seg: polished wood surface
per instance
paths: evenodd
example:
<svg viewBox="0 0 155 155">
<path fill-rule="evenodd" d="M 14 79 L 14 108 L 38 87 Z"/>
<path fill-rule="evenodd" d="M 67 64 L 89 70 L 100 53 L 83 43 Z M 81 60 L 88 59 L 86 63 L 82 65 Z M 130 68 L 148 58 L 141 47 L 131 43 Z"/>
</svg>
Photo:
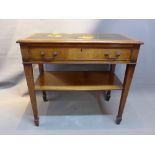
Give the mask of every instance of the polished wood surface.
<svg viewBox="0 0 155 155">
<path fill-rule="evenodd" d="M 44 65 L 42 64 L 38 64 L 40 74 L 42 74 L 44 71 Z M 46 90 L 45 92 L 44 90 L 42 93 L 43 95 L 42 96 L 44 101 L 48 101 L 47 96 Z"/>
<path fill-rule="evenodd" d="M 116 122 L 118 125 L 121 121 L 129 90 L 131 83 L 139 52 L 140 46 L 143 42 L 133 39 L 117 34 L 76 34 L 54 33 L 38 33 L 31 36 L 17 41 L 20 45 L 23 63 L 30 96 L 34 118 L 35 125 L 39 125 L 39 120 L 36 99 L 36 95 L 35 91 L 39 90 L 43 91 L 43 100 L 47 102 L 46 90 L 62 90 L 66 91 L 75 90 L 106 90 L 105 96 L 105 100 L 109 101 L 111 93 L 111 90 L 122 90 L 121 98 L 117 117 L 116 118 Z M 92 71 L 82 72 L 69 71 L 65 72 L 60 71 L 48 72 L 44 71 L 44 64 L 98 64 L 110 64 L 110 68 L 109 71 L 96 72 Z M 119 80 L 115 74 L 115 68 L 117 64 L 123 64 L 127 65 L 123 83 L 123 85 Z M 34 82 L 32 64 L 38 64 L 40 72 L 40 74 L 36 82 Z"/>
<path fill-rule="evenodd" d="M 118 43 L 125 44 L 143 44 L 143 42 L 133 39 L 131 39 L 125 36 L 118 34 L 93 34 L 73 33 L 41 33 L 37 33 L 32 35 L 31 36 L 24 39 L 21 39 L 16 42 L 21 43 L 113 43 L 120 44 Z"/>
<path fill-rule="evenodd" d="M 34 79 L 33 75 L 33 71 L 32 64 L 25 64 L 24 67 L 25 77 L 26 77 L 28 89 L 30 97 L 32 108 L 34 116 L 34 122 L 36 126 L 39 126 L 39 122 L 38 111 L 36 98 L 35 89 L 34 83 L 33 79 Z"/>
<path fill-rule="evenodd" d="M 88 90 L 118 90 L 122 89 L 122 85 L 118 78 L 117 79 L 116 75 L 110 72 L 96 71 L 92 72 L 86 71 L 70 71 L 64 72 L 66 71 L 55 71 L 51 72 L 43 72 L 38 78 L 35 84 L 35 90 L 54 90 L 58 91 L 65 90 Z"/>
<path fill-rule="evenodd" d="M 42 64 L 44 63 L 53 64 L 53 63 L 58 64 L 74 64 L 78 63 L 83 64 L 95 63 L 100 64 L 118 64 L 116 63 L 128 64 L 128 63 L 132 64 L 136 63 L 138 55 L 139 48 L 142 43 L 128 38 L 121 35 L 113 34 L 58 34 L 41 34 L 36 34 L 23 40 L 16 41 L 20 43 L 21 48 L 27 47 L 30 50 L 26 51 L 22 50 L 22 57 L 25 64 L 31 63 Z M 56 42 L 55 39 L 59 39 Z"/>
<path fill-rule="evenodd" d="M 131 49 L 124 49 L 120 48 L 116 49 L 103 49 L 77 48 L 43 48 L 34 47 L 30 48 L 30 59 L 36 61 L 34 60 L 47 61 L 63 61 L 78 60 L 82 61 L 87 60 L 105 60 L 109 61 L 113 60 L 124 61 L 128 61 L 131 59 L 132 53 Z"/>
<path fill-rule="evenodd" d="M 111 96 L 111 90 L 110 89 L 107 91 L 105 91 L 104 96 L 106 101 L 109 101 Z M 114 74 L 115 72 L 116 64 L 111 64 L 109 70 L 111 72 Z"/>
<path fill-rule="evenodd" d="M 131 65 L 129 63 L 126 67 L 126 70 L 123 84 L 123 88 L 121 96 L 119 108 L 117 117 L 116 118 L 116 123 L 118 124 L 120 123 L 122 119 L 122 115 L 124 110 L 125 105 L 129 90 L 131 83 L 135 68 L 135 65 Z"/>
</svg>

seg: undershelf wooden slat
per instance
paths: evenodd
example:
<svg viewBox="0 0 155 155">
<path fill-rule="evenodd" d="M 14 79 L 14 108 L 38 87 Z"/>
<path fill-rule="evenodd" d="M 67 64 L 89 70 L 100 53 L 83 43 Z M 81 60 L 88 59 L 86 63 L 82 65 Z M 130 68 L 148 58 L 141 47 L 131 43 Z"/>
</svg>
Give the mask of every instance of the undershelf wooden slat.
<svg viewBox="0 0 155 155">
<path fill-rule="evenodd" d="M 63 71 L 52 71 L 50 72 L 44 72 L 40 74 L 35 84 L 35 90 L 55 90 L 59 91 L 66 90 L 70 91 L 71 90 L 118 90 L 122 89 L 122 84 L 119 80 L 114 73 L 106 71 Z"/>
</svg>

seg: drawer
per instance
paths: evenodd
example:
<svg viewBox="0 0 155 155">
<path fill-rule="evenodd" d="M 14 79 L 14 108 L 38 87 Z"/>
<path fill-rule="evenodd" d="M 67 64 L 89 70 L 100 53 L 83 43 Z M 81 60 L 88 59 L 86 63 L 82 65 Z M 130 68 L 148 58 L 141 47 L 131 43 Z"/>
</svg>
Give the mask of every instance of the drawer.
<svg viewBox="0 0 155 155">
<path fill-rule="evenodd" d="M 32 47 L 34 48 L 30 48 L 29 53 L 30 51 L 30 56 L 31 60 L 42 61 L 61 61 L 70 60 L 74 61 L 88 60 L 97 60 L 116 61 L 123 61 L 130 60 L 131 56 L 131 49 L 124 49 L 120 48 L 112 49 L 104 49 L 80 48 L 49 48 L 51 47 L 46 48 L 42 47 L 44 48 Z"/>
</svg>

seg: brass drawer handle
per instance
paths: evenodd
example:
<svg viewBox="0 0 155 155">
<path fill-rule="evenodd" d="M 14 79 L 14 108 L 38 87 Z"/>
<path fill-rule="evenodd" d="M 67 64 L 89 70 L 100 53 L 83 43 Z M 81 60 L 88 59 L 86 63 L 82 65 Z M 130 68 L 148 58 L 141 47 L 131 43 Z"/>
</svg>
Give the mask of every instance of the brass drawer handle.
<svg viewBox="0 0 155 155">
<path fill-rule="evenodd" d="M 47 57 L 45 56 L 45 52 L 41 51 L 40 53 L 40 57 L 41 56 L 43 60 L 48 61 L 50 61 L 54 59 L 58 54 L 58 52 L 56 51 L 52 53 L 52 57 Z"/>
<path fill-rule="evenodd" d="M 54 55 L 52 56 L 57 56 L 58 54 L 57 50 L 56 52 L 55 50 L 52 54 Z"/>
<path fill-rule="evenodd" d="M 44 57 L 45 56 L 45 52 L 41 51 L 40 54 L 41 57 Z"/>
<path fill-rule="evenodd" d="M 120 52 L 118 52 L 114 55 L 116 56 L 112 56 L 108 53 L 105 53 L 104 56 L 108 59 L 116 59 L 121 55 Z"/>
</svg>

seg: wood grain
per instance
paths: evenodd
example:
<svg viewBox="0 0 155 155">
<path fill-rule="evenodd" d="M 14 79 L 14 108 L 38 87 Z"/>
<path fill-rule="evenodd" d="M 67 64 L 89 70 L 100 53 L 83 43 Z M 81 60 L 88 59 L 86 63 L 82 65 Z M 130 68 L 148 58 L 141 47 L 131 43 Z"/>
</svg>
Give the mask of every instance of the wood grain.
<svg viewBox="0 0 155 155">
<path fill-rule="evenodd" d="M 35 90 L 118 90 L 122 89 L 122 85 L 118 78 L 117 79 L 116 75 L 110 72 L 101 72 L 97 71 L 93 72 L 83 71 L 69 71 L 65 72 L 56 71 L 52 72 L 43 72 L 38 78 L 35 84 Z"/>
<path fill-rule="evenodd" d="M 122 118 L 122 116 L 126 102 L 126 101 L 130 87 L 131 83 L 135 68 L 136 65 L 132 65 L 128 64 L 127 66 L 126 64 L 125 78 L 124 76 L 123 88 L 121 96 L 119 108 L 117 117 L 116 122 L 118 124 L 121 122 Z"/>
<path fill-rule="evenodd" d="M 34 122 L 37 127 L 39 124 L 38 110 L 37 106 L 36 95 L 34 85 L 33 69 L 31 64 L 27 65 L 24 64 L 24 70 L 27 82 L 28 89 L 30 97 L 32 108 L 34 116 Z"/>
<path fill-rule="evenodd" d="M 17 43 L 109 43 L 120 44 L 118 43 L 125 44 L 143 44 L 143 42 L 137 40 L 131 39 L 125 36 L 118 34 L 83 34 L 77 33 L 72 34 L 62 33 L 55 33 L 57 34 L 51 33 L 36 33 L 38 34 L 34 34 L 27 38 L 18 40 Z"/>
<path fill-rule="evenodd" d="M 68 61 L 73 60 L 77 61 L 78 60 L 82 61 L 87 60 L 112 60 L 125 61 L 129 61 L 131 57 L 131 49 L 98 49 L 76 48 L 44 48 L 32 47 L 34 48 L 30 48 L 30 59 L 35 61 L 39 60 L 52 61 Z"/>
<path fill-rule="evenodd" d="M 18 40 L 17 43 L 20 43 L 21 51 L 24 67 L 25 74 L 28 86 L 34 117 L 35 124 L 39 125 L 38 111 L 37 109 L 36 96 L 35 90 L 39 90 L 43 91 L 43 96 L 44 102 L 46 99 L 46 90 L 66 91 L 91 90 L 106 90 L 106 94 L 105 99 L 108 101 L 110 97 L 111 90 L 122 90 L 121 98 L 117 117 L 115 122 L 118 124 L 121 122 L 124 109 L 129 90 L 138 56 L 139 52 L 140 46 L 144 42 L 133 39 L 131 39 L 125 36 L 117 34 L 82 34 L 48 33 L 38 33 L 23 39 Z M 105 72 L 93 71 L 89 72 L 71 71 L 64 72 L 60 71 L 48 72 L 44 71 L 43 66 L 45 64 L 107 64 L 111 64 L 109 71 Z M 115 74 L 115 66 L 118 64 L 127 64 L 123 85 L 119 80 Z M 38 64 L 39 66 L 40 74 L 34 86 L 33 71 L 32 64 Z"/>
</svg>

